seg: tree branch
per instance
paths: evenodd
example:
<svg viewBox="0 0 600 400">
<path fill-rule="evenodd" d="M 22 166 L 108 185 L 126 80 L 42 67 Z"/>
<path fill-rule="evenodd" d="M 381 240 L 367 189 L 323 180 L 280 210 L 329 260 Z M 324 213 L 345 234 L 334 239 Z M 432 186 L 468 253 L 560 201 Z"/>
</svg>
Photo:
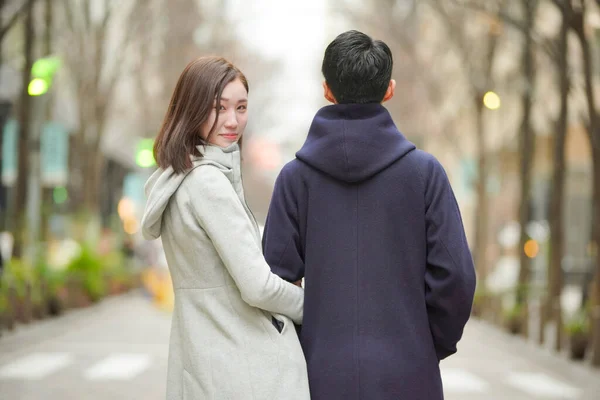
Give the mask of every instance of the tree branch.
<svg viewBox="0 0 600 400">
<path fill-rule="evenodd" d="M 105 14 L 101 24 L 101 30 L 105 30 L 108 24 L 110 17 L 112 13 L 112 8 L 111 4 L 115 4 L 109 0 L 105 0 L 104 5 Z"/>
<path fill-rule="evenodd" d="M 92 15 L 92 10 L 91 1 L 89 0 L 81 0 L 85 3 L 83 5 L 82 3 L 84 22 L 85 20 L 85 24 L 89 29 L 92 25 L 92 18 L 91 13 Z"/>
<path fill-rule="evenodd" d="M 134 25 L 127 29 L 116 50 L 117 56 L 110 69 L 106 62 L 106 58 L 103 53 L 105 48 L 105 30 L 102 33 L 102 41 L 97 51 L 102 53 L 98 62 L 97 66 L 98 70 L 98 80 L 96 88 L 97 92 L 96 107 L 97 117 L 101 120 L 105 119 L 108 105 L 109 105 L 119 78 L 130 72 L 125 70 L 126 62 L 126 58 L 135 52 L 129 48 L 134 44 L 133 40 L 143 23 L 142 18 L 133 18 L 141 9 L 143 2 L 140 0 L 136 0 L 131 7 L 127 20 Z M 104 132 L 100 129 L 94 142 L 96 147 L 100 146 L 102 137 Z M 104 27 L 106 28 L 108 24 L 104 23 Z M 101 83 L 105 81 L 104 85 Z"/>
<path fill-rule="evenodd" d="M 507 24 L 515 28 L 524 34 L 531 31 L 527 27 L 527 26 L 503 10 L 493 11 L 481 3 L 468 1 L 449 0 L 457 5 L 474 11 L 496 16 L 497 17 Z M 531 32 L 532 36 L 533 42 L 540 50 L 554 62 L 559 56 L 556 49 L 546 41 L 536 35 L 535 32 Z M 559 0 L 551 0 L 556 3 L 561 1 Z"/>
<path fill-rule="evenodd" d="M 7 32 L 13 27 L 19 18 L 28 8 L 28 7 L 33 5 L 36 0 L 26 0 L 21 6 L 9 19 L 6 25 L 1 27 L 0 32 L 0 41 L 2 41 Z"/>
</svg>

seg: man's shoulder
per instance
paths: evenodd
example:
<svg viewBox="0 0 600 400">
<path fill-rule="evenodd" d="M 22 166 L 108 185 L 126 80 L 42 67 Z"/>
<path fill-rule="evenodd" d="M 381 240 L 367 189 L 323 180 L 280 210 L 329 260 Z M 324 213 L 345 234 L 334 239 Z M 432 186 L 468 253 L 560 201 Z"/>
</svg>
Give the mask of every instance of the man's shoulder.
<svg viewBox="0 0 600 400">
<path fill-rule="evenodd" d="M 432 154 L 420 149 L 416 149 L 407 155 L 411 158 L 411 162 L 419 171 L 419 172 L 425 176 L 429 176 L 436 173 L 445 171 L 443 167 L 439 160 Z"/>
<path fill-rule="evenodd" d="M 412 158 L 412 163 L 418 166 L 425 167 L 430 167 L 434 165 L 439 163 L 438 159 L 432 154 L 420 149 L 416 149 L 411 152 L 407 155 Z"/>
<path fill-rule="evenodd" d="M 424 186 L 426 188 L 433 184 L 447 180 L 447 175 L 445 169 L 437 158 L 432 154 L 420 149 L 416 149 L 407 155 L 407 156 L 412 167 L 419 177 L 421 182 Z"/>
<path fill-rule="evenodd" d="M 286 163 L 281 171 L 285 170 L 289 173 L 292 173 L 297 172 L 302 169 L 303 169 L 305 165 L 302 161 L 297 158 L 293 158 L 293 159 Z"/>
<path fill-rule="evenodd" d="M 303 173 L 305 166 L 301 161 L 295 158 L 285 164 L 279 173 L 278 180 L 285 180 L 286 182 L 291 181 L 297 181 Z"/>
</svg>

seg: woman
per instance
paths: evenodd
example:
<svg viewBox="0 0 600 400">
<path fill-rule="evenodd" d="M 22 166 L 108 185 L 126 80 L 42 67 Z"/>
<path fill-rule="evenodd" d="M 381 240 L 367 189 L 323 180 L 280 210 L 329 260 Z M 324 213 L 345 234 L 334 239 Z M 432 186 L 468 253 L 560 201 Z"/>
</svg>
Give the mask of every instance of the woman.
<svg viewBox="0 0 600 400">
<path fill-rule="evenodd" d="M 251 399 L 309 399 L 308 382 L 304 357 L 292 322 L 301 323 L 303 308 L 303 289 L 285 281 L 272 274 L 262 255 L 259 228 L 245 201 L 241 178 L 239 145 L 247 122 L 248 86 L 245 76 L 224 58 L 202 57 L 190 63 L 179 78 L 160 132 L 155 142 L 154 155 L 160 168 L 150 178 L 145 187 L 148 199 L 142 222 L 143 234 L 148 240 L 161 237 L 174 286 L 175 302 L 170 341 L 167 392 L 167 400 L 212 399 L 246 400 Z"/>
</svg>

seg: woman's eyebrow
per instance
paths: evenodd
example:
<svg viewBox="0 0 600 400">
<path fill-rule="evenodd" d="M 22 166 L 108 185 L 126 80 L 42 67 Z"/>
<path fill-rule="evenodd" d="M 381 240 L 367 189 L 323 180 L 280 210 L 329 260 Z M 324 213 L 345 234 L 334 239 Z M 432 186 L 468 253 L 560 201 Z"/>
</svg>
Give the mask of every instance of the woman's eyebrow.
<svg viewBox="0 0 600 400">
<path fill-rule="evenodd" d="M 229 98 L 221 97 L 221 100 L 223 101 L 227 101 L 231 100 Z M 242 99 L 237 102 L 248 102 L 248 100 L 246 99 Z"/>
</svg>

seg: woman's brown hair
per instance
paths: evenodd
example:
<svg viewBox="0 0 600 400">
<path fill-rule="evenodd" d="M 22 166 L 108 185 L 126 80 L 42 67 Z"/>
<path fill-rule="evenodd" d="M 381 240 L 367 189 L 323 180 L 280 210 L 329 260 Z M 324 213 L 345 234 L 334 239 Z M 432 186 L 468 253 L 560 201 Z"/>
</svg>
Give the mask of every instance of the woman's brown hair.
<svg viewBox="0 0 600 400">
<path fill-rule="evenodd" d="M 203 156 L 195 146 L 207 144 L 200 136 L 202 126 L 208 119 L 213 108 L 220 103 L 221 95 L 226 85 L 239 78 L 248 92 L 248 83 L 243 73 L 229 61 L 220 57 L 208 56 L 198 58 L 187 65 L 179 78 L 174 91 L 160 131 L 154 143 L 154 157 L 159 167 L 165 169 L 172 166 L 176 173 L 180 173 L 191 167 L 190 155 Z M 217 123 L 219 113 L 217 113 L 215 121 L 208 136 L 211 135 Z"/>
</svg>

